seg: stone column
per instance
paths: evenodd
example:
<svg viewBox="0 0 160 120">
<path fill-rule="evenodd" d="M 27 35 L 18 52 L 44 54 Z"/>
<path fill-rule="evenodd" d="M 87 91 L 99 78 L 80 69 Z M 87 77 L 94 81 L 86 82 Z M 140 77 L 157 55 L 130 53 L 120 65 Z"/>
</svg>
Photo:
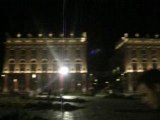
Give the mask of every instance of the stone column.
<svg viewBox="0 0 160 120">
<path fill-rule="evenodd" d="M 82 74 L 82 92 L 85 93 L 87 92 L 87 88 L 86 85 L 87 87 L 86 75 L 87 74 Z"/>
<path fill-rule="evenodd" d="M 31 75 L 27 74 L 25 76 L 25 91 L 28 92 L 30 91 L 30 76 Z"/>
<path fill-rule="evenodd" d="M 3 92 L 8 92 L 8 75 L 6 73 L 3 78 Z"/>
<path fill-rule="evenodd" d="M 17 92 L 19 91 L 19 88 L 18 79 L 13 79 L 14 91 Z"/>
<path fill-rule="evenodd" d="M 36 91 L 38 95 L 42 90 L 41 85 L 41 81 L 40 77 L 41 79 L 41 74 L 36 74 L 36 79 L 35 77 L 36 85 Z M 46 77 L 47 77 L 47 76 L 46 75 Z"/>
<path fill-rule="evenodd" d="M 71 79 L 70 84 L 70 92 L 74 92 L 76 88 L 76 85 L 75 78 L 72 79 L 70 78 Z"/>
<path fill-rule="evenodd" d="M 59 90 L 61 94 L 63 93 L 64 89 L 64 76 L 60 74 L 59 77 Z"/>
<path fill-rule="evenodd" d="M 133 92 L 133 78 L 132 74 L 128 74 L 128 88 L 127 92 Z"/>
</svg>

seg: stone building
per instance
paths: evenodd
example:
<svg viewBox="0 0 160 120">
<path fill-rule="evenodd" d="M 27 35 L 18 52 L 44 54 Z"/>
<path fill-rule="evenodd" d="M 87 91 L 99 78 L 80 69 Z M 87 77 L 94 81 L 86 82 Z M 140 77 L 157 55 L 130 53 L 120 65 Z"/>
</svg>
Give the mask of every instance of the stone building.
<svg viewBox="0 0 160 120">
<path fill-rule="evenodd" d="M 3 69 L 2 78 L 3 76 L 3 81 L 1 81 L 1 87 L 3 92 L 8 92 L 12 91 L 21 92 L 28 92 L 32 90 L 40 92 L 44 92 L 50 90 L 53 92 L 68 92 L 81 91 L 85 92 L 87 89 L 87 82 L 86 78 L 87 72 L 86 48 L 87 44 L 87 38 L 86 33 L 82 33 L 82 37 L 75 37 L 74 34 L 70 34 L 69 37 L 66 37 L 62 34 L 57 37 L 50 33 L 47 37 L 42 34 L 38 34 L 38 36 L 34 38 L 31 34 L 27 34 L 27 37 L 22 37 L 22 34 L 17 34 L 17 37 L 11 38 L 7 38 L 5 45 L 5 53 Z M 67 75 L 62 73 L 68 73 Z"/>
<path fill-rule="evenodd" d="M 147 37 L 140 37 L 139 34 L 135 34 L 135 37 L 128 37 L 128 34 L 124 34 L 124 38 L 123 36 L 120 41 L 117 44 L 115 48 L 116 52 L 115 58 L 115 65 L 119 68 L 120 68 L 122 83 L 123 81 L 124 90 L 128 92 L 132 92 L 135 90 L 138 77 L 141 73 L 147 70 L 152 69 L 160 69 L 160 40 L 159 35 L 155 35 L 153 38 Z"/>
</svg>

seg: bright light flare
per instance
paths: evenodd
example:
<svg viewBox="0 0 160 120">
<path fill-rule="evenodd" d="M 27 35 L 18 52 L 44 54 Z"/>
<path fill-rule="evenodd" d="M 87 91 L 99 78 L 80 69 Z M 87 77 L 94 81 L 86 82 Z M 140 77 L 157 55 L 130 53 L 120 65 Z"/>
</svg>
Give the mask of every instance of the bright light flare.
<svg viewBox="0 0 160 120">
<path fill-rule="evenodd" d="M 36 78 L 36 74 L 32 74 L 32 78 Z"/>
<path fill-rule="evenodd" d="M 58 72 L 63 75 L 67 75 L 69 71 L 68 67 L 64 66 L 60 68 Z"/>
</svg>

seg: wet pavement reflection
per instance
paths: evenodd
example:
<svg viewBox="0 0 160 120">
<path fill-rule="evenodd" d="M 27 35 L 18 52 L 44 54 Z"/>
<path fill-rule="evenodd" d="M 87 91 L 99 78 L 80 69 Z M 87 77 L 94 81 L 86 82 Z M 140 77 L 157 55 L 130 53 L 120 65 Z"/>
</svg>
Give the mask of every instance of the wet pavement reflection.
<svg viewBox="0 0 160 120">
<path fill-rule="evenodd" d="M 84 108 L 73 111 L 63 111 L 65 112 L 51 110 L 39 111 L 35 111 L 39 116 L 40 114 L 43 118 L 47 118 L 49 120 L 131 120 L 129 119 L 136 120 L 159 120 L 160 118 L 160 111 L 155 111 L 150 109 L 146 106 L 142 104 L 137 100 L 123 99 L 106 99 L 98 97 L 92 97 L 90 98 L 85 98 L 91 102 L 83 103 L 81 104 L 86 107 Z M 74 103 L 75 105 L 77 104 L 75 103 Z"/>
<path fill-rule="evenodd" d="M 88 102 L 81 103 L 69 102 L 65 102 L 68 103 L 79 106 L 84 106 L 84 108 L 76 109 L 78 110 L 68 111 L 63 111 L 61 110 L 61 106 L 59 106 L 59 110 L 50 109 L 32 110 L 28 110 L 32 113 L 40 117 L 44 118 L 48 120 L 160 120 L 160 111 L 157 111 L 150 109 L 139 101 L 140 100 L 134 99 L 118 99 L 112 98 L 94 97 L 80 97 L 87 100 Z M 1 115 L 4 113 L 6 113 L 10 110 L 7 110 L 1 109 Z M 53 103 L 56 103 L 54 100 Z"/>
</svg>

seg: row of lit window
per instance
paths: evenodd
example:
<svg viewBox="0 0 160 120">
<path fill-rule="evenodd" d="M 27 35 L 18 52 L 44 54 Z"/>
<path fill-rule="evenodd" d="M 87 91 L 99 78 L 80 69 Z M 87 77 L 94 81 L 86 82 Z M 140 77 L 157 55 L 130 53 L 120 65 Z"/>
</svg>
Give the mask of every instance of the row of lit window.
<svg viewBox="0 0 160 120">
<path fill-rule="evenodd" d="M 36 50 L 32 49 L 34 50 L 30 50 L 29 53 L 32 55 L 36 55 L 37 53 L 46 54 L 53 53 L 51 52 L 58 54 L 63 53 L 65 54 L 72 53 L 67 50 L 60 49 L 52 50 L 41 50 L 43 51 Z M 20 55 L 25 55 L 28 51 L 29 50 L 20 50 L 20 54 L 19 52 Z M 13 49 L 12 48 L 9 52 L 9 54 L 15 55 L 16 53 L 17 52 Z M 81 50 L 80 52 L 80 49 L 75 49 L 75 54 L 80 54 Z"/>
<path fill-rule="evenodd" d="M 75 70 L 77 71 L 81 71 L 82 65 L 80 64 L 75 64 Z M 24 64 L 20 64 L 19 69 L 21 71 L 25 71 L 26 69 L 26 65 Z M 15 71 L 15 64 L 9 64 L 9 71 Z M 31 71 L 36 71 L 37 65 L 35 64 L 31 64 L 30 67 Z M 41 69 L 42 67 L 42 71 L 47 71 L 48 69 L 48 65 L 46 64 L 42 64 Z M 53 69 L 57 71 L 58 69 L 58 65 L 53 65 Z M 66 66 L 67 66 L 67 65 L 66 64 Z"/>
<path fill-rule="evenodd" d="M 142 49 L 141 51 L 134 49 L 131 51 L 131 55 L 135 55 L 139 53 L 139 51 L 141 55 L 145 55 L 149 53 L 149 51 L 151 55 L 156 55 L 158 51 L 154 49 L 152 50 L 146 51 L 148 50 Z"/>
<path fill-rule="evenodd" d="M 138 64 L 136 63 L 132 63 L 132 66 L 133 70 L 137 70 L 138 68 Z M 148 64 L 146 63 L 142 63 L 142 66 L 144 70 L 148 70 L 147 69 Z M 152 63 L 152 67 L 153 69 L 157 69 L 158 65 L 157 63 Z"/>
<path fill-rule="evenodd" d="M 47 63 L 45 64 L 49 63 L 48 59 L 42 59 L 41 62 L 42 64 Z M 23 64 L 27 64 L 28 62 L 25 61 L 27 60 L 22 59 L 18 61 L 21 61 L 19 63 Z M 30 63 L 33 64 L 31 63 L 37 64 L 37 60 L 36 59 L 30 60 L 29 64 Z M 12 60 L 9 60 L 10 65 L 11 64 L 15 64 L 16 63 L 14 59 L 10 59 Z M 71 62 L 70 60 L 66 59 L 65 58 L 64 63 L 74 63 L 72 62 L 74 61 Z M 77 63 L 81 63 L 82 61 L 78 59 L 77 61 L 77 58 L 74 62 Z M 59 61 L 54 59 L 52 61 L 53 63 L 57 63 L 61 61 Z"/>
<path fill-rule="evenodd" d="M 141 60 L 142 63 L 145 63 L 150 62 L 149 60 L 145 59 Z M 136 59 L 132 59 L 131 62 L 133 63 L 137 63 L 139 61 Z M 156 63 L 154 62 L 158 62 L 157 58 L 155 58 L 151 60 L 151 62 Z"/>
</svg>

